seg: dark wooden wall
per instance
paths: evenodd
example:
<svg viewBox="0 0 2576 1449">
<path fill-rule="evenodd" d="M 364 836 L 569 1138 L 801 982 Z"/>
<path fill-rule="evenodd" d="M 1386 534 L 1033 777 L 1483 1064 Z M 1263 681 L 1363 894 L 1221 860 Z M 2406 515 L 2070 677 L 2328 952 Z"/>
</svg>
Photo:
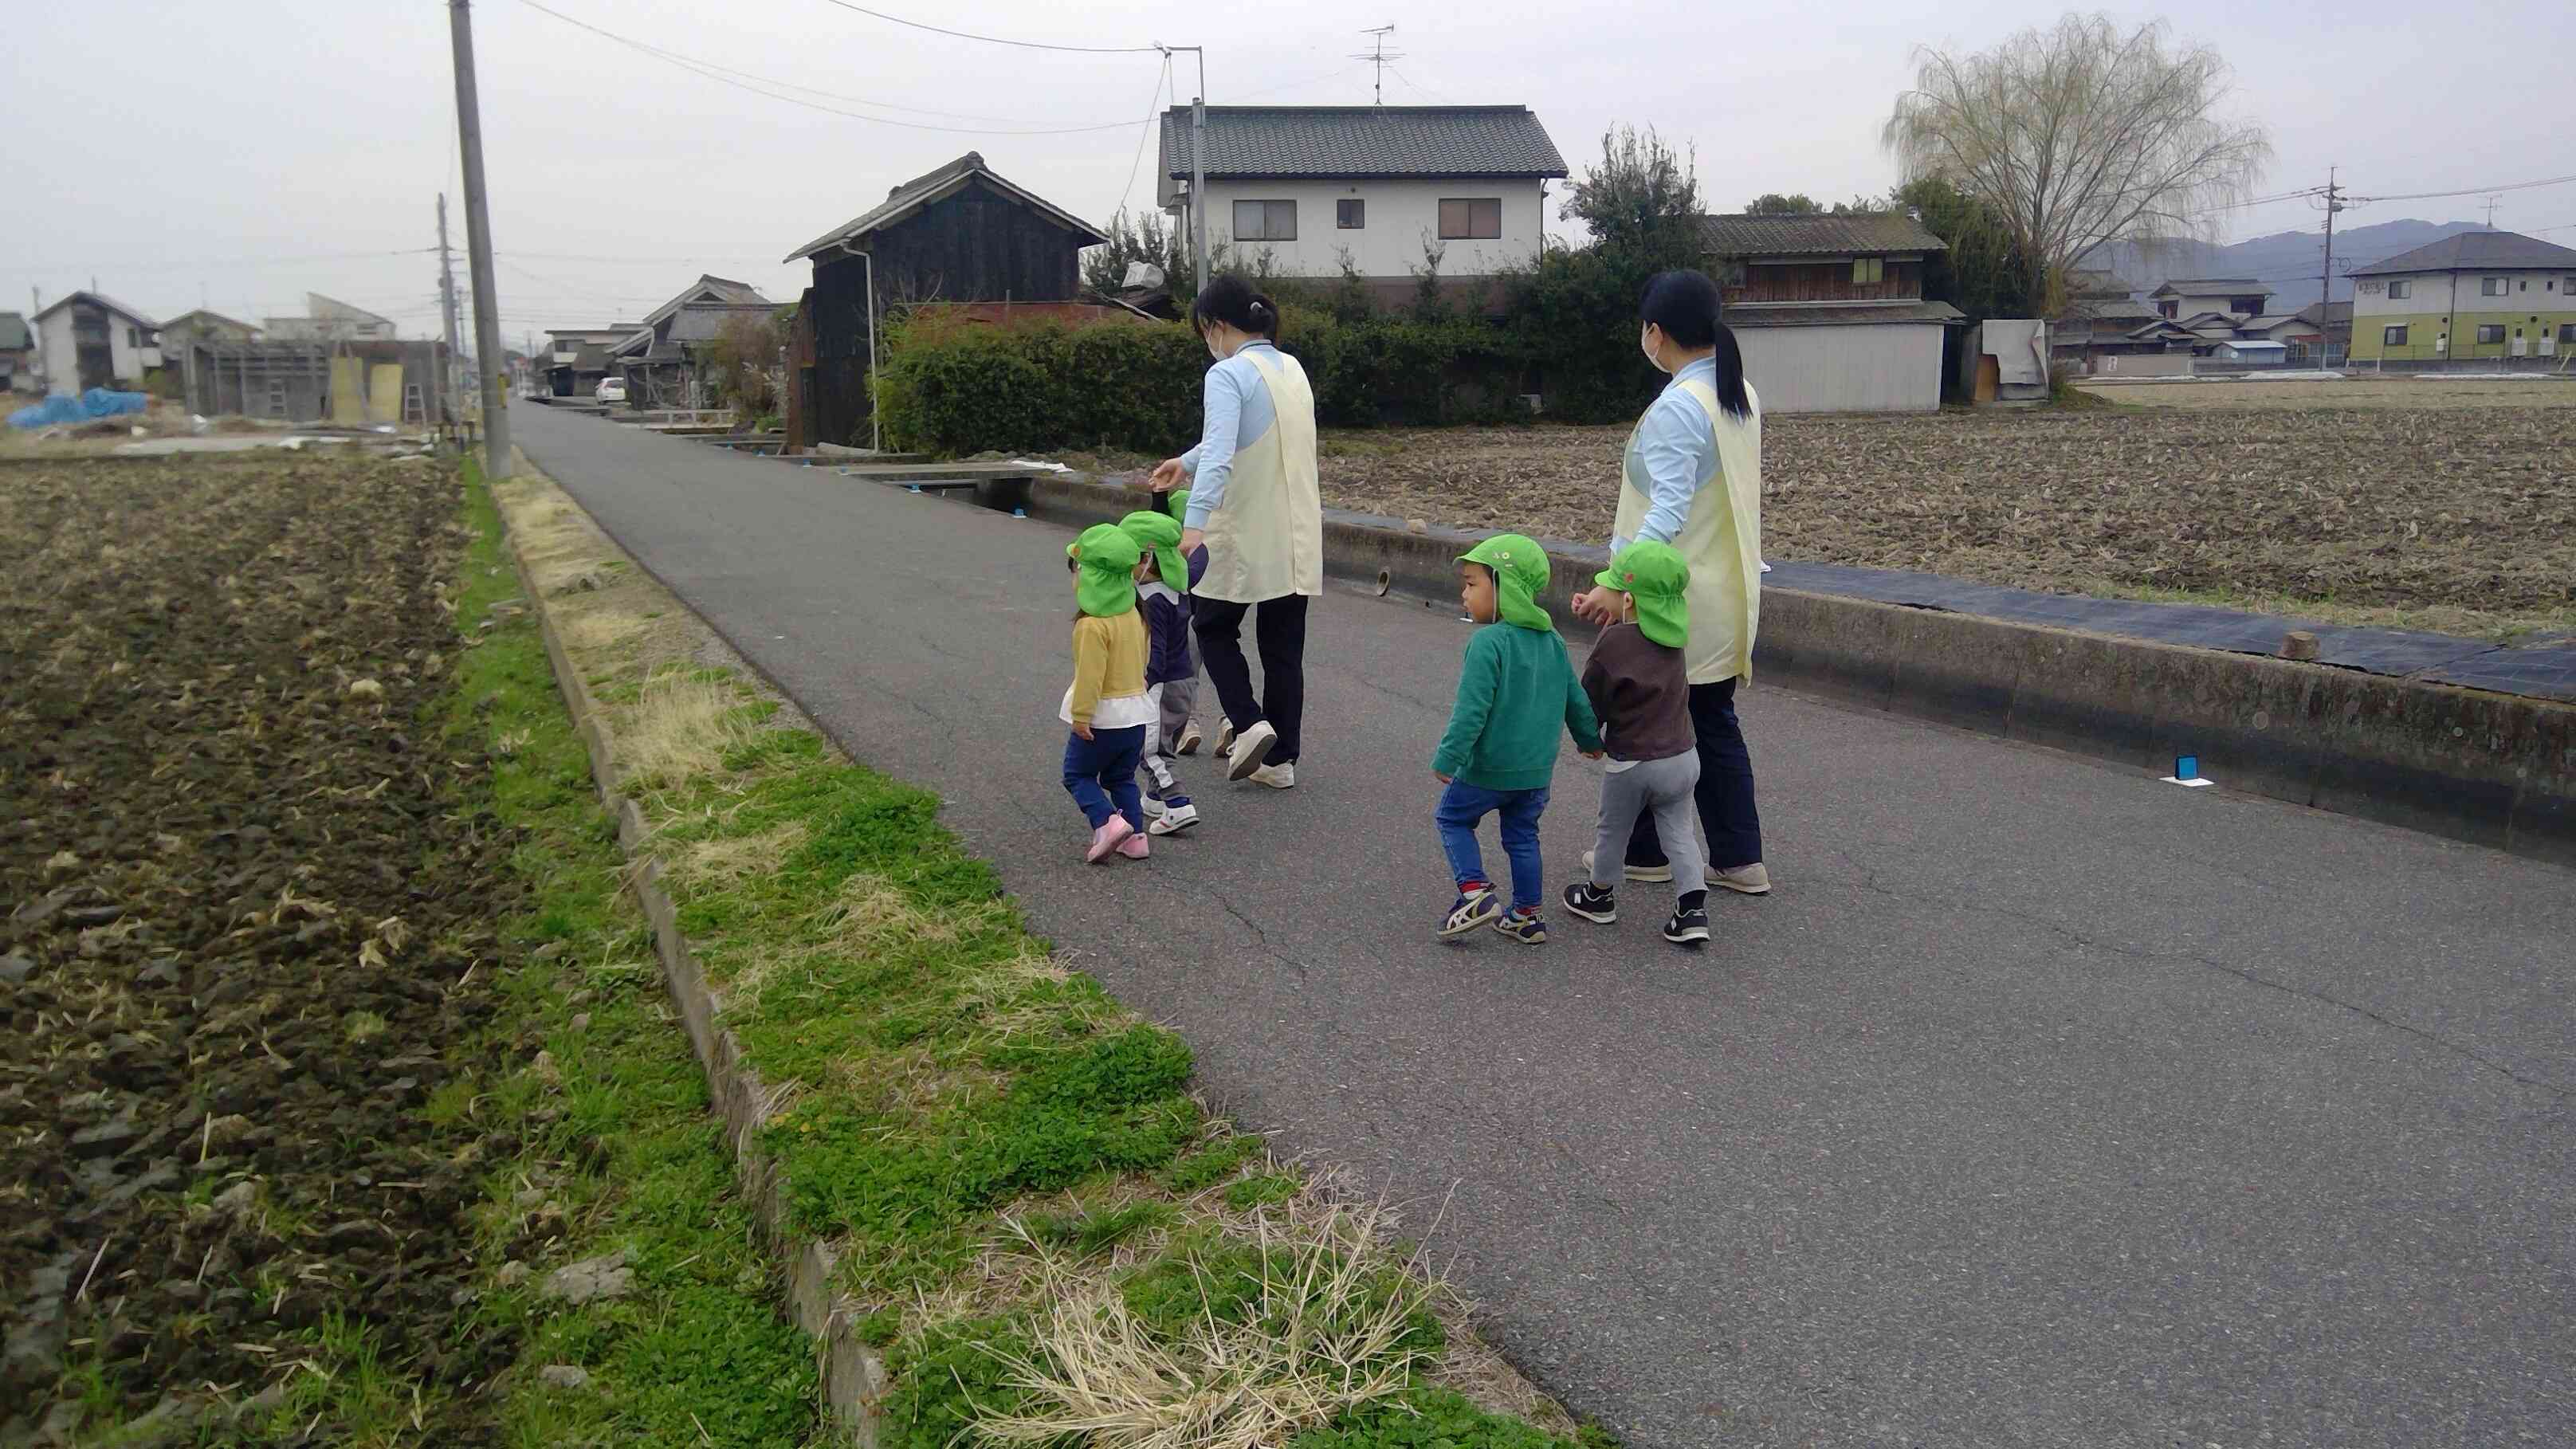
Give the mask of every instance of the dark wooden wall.
<svg viewBox="0 0 2576 1449">
<path fill-rule="evenodd" d="M 1875 284 L 1853 284 L 1851 261 L 1778 265 L 1755 263 L 1744 268 L 1744 283 L 1725 287 L 1726 302 L 1909 301 L 1920 300 L 1922 266 L 1918 261 L 1886 261 L 1883 280 Z"/>
<path fill-rule="evenodd" d="M 1079 254 L 1086 239 L 977 181 L 894 226 L 876 233 L 872 241 L 879 316 L 899 307 L 932 302 L 1065 301 L 1080 292 Z M 868 262 L 853 255 L 818 260 L 804 311 L 813 319 L 811 372 L 800 366 L 799 432 L 806 446 L 816 441 L 864 445 L 870 419 Z"/>
</svg>

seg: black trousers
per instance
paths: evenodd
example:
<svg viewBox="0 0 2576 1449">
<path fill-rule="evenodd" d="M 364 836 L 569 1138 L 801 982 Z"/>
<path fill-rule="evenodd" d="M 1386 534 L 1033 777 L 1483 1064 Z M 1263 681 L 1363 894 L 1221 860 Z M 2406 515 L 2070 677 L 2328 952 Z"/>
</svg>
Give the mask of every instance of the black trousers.
<svg viewBox="0 0 2576 1449">
<path fill-rule="evenodd" d="M 1193 596 L 1192 621 L 1206 671 L 1225 715 L 1238 734 L 1264 719 L 1276 730 L 1277 740 L 1268 757 L 1272 764 L 1293 763 L 1300 754 L 1303 695 L 1303 658 L 1309 598 L 1292 594 L 1250 605 Z M 1239 634 L 1247 613 L 1254 615 L 1256 644 L 1263 674 L 1261 695 L 1257 700 Z"/>
<path fill-rule="evenodd" d="M 1695 793 L 1697 812 L 1707 839 L 1709 869 L 1724 871 L 1764 860 L 1750 758 L 1734 704 L 1737 681 L 1731 679 L 1715 684 L 1693 684 L 1688 692 L 1701 770 Z M 1625 855 L 1628 865 L 1658 867 L 1668 864 L 1650 815 L 1642 813 Z"/>
</svg>

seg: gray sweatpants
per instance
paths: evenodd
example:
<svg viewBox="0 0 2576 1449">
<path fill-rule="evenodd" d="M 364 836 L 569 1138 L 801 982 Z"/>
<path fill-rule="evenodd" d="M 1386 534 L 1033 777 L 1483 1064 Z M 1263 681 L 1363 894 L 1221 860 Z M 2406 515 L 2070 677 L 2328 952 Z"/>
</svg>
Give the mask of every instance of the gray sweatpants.
<svg viewBox="0 0 2576 1449">
<path fill-rule="evenodd" d="M 1652 814 L 1659 840 L 1672 868 L 1677 897 L 1706 889 L 1705 858 L 1697 836 L 1694 791 L 1700 775 L 1700 758 L 1695 750 L 1658 760 L 1641 762 L 1604 776 L 1592 880 L 1595 887 L 1612 888 L 1622 878 L 1629 842 L 1641 812 Z"/>
<path fill-rule="evenodd" d="M 1154 688 L 1159 691 L 1159 727 L 1156 733 L 1155 746 L 1166 759 L 1177 756 L 1177 743 L 1187 731 L 1194 709 L 1198 686 L 1198 675 L 1194 672 L 1190 677 L 1168 681 Z"/>
</svg>

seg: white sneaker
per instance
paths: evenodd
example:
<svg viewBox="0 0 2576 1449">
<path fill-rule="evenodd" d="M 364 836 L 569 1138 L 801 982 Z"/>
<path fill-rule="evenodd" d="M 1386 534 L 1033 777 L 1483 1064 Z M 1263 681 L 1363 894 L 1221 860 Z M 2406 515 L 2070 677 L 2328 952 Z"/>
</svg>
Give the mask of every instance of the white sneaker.
<svg viewBox="0 0 2576 1449">
<path fill-rule="evenodd" d="M 1175 754 L 1182 756 L 1195 756 L 1202 742 L 1202 734 L 1193 722 L 1184 728 L 1175 744 Z M 1220 743 L 1220 753 L 1224 746 Z"/>
<path fill-rule="evenodd" d="M 1239 782 L 1250 777 L 1265 764 L 1276 739 L 1276 731 L 1266 720 L 1256 723 L 1238 735 L 1229 754 L 1228 779 Z"/>
<path fill-rule="evenodd" d="M 1140 802 L 1143 813 L 1151 820 L 1158 819 L 1168 813 L 1168 807 L 1158 798 L 1152 794 L 1140 792 Z"/>
<path fill-rule="evenodd" d="M 1671 882 L 1674 878 L 1670 864 L 1660 866 L 1645 866 L 1623 865 L 1623 874 L 1627 880 L 1643 882 Z M 1593 870 L 1596 852 L 1587 850 L 1582 857 L 1582 863 L 1588 880 Z"/>
<path fill-rule="evenodd" d="M 1236 737 L 1236 733 L 1232 721 L 1221 716 L 1219 730 L 1215 741 L 1214 752 L 1219 755 L 1229 755 Z"/>
<path fill-rule="evenodd" d="M 1254 771 L 1249 777 L 1251 782 L 1275 789 L 1286 790 L 1295 786 L 1294 762 L 1288 762 L 1275 765 L 1266 765 Z"/>
<path fill-rule="evenodd" d="M 1166 837 L 1179 834 L 1199 823 L 1200 817 L 1193 803 L 1169 808 L 1149 821 L 1147 834 L 1158 837 Z"/>
</svg>

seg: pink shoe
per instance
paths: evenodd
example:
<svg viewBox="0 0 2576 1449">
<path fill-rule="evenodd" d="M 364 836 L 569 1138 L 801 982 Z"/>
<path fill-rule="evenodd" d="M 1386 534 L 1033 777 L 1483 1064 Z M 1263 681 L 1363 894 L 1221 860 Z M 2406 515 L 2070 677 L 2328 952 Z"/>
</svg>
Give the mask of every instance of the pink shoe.
<svg viewBox="0 0 2576 1449">
<path fill-rule="evenodd" d="M 1116 846 L 1116 853 L 1125 858 L 1135 860 L 1147 859 L 1150 853 L 1148 839 L 1146 833 L 1131 833 Z"/>
<path fill-rule="evenodd" d="M 1134 834 L 1134 828 L 1122 815 L 1114 814 L 1111 819 L 1096 829 L 1086 855 L 1087 863 L 1103 862 L 1125 840 Z"/>
</svg>

